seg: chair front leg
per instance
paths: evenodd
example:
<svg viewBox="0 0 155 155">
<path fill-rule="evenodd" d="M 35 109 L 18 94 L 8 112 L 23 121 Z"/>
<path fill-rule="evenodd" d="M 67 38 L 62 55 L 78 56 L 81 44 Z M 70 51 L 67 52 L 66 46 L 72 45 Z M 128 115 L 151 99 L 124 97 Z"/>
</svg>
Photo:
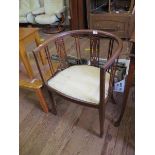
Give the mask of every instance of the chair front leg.
<svg viewBox="0 0 155 155">
<path fill-rule="evenodd" d="M 105 112 L 105 107 L 102 105 L 101 104 L 98 110 L 99 110 L 99 116 L 100 130 L 100 137 L 102 137 L 103 136 L 104 128 Z"/>
<path fill-rule="evenodd" d="M 49 89 L 48 91 L 51 101 L 52 108 L 51 112 L 55 115 L 57 115 L 56 104 L 55 100 L 53 96 L 53 94 Z"/>
</svg>

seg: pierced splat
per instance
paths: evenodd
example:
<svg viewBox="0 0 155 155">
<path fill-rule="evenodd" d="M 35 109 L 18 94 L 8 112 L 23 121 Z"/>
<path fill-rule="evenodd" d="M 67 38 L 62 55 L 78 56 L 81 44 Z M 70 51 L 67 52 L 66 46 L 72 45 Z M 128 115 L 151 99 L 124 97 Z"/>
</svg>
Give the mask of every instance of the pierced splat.
<svg viewBox="0 0 155 155">
<path fill-rule="evenodd" d="M 109 44 L 109 46 L 107 59 L 108 61 L 109 59 L 112 55 L 112 53 L 114 41 L 113 39 L 110 39 Z"/>
<path fill-rule="evenodd" d="M 116 60 L 115 58 L 115 62 L 111 65 L 110 69 L 108 69 L 108 71 L 110 74 L 109 87 L 109 93 L 108 91 L 109 97 L 113 98 L 113 90 L 114 80 L 116 72 L 116 70 L 118 62 L 119 56 Z"/>
<path fill-rule="evenodd" d="M 59 65 L 60 69 L 64 69 L 68 67 L 69 65 L 67 59 L 67 57 L 65 47 L 64 41 L 62 37 L 61 37 L 57 39 L 56 38 L 55 43 L 56 47 L 58 56 L 59 57 L 60 67 Z"/>
<path fill-rule="evenodd" d="M 82 64 L 81 59 L 81 53 L 80 46 L 79 35 L 73 35 L 73 36 L 75 40 L 75 45 L 76 49 L 77 59 L 80 60 L 76 63 L 81 64 Z"/>
<path fill-rule="evenodd" d="M 93 36 L 90 37 L 90 62 L 92 66 L 97 66 L 98 68 L 99 64 L 99 55 L 100 41 L 99 37 L 93 35 Z"/>
<path fill-rule="evenodd" d="M 48 46 L 45 46 L 44 49 L 46 56 L 47 60 L 50 70 L 51 74 L 53 74 L 54 73 L 54 69 L 52 63 L 50 54 Z"/>
</svg>

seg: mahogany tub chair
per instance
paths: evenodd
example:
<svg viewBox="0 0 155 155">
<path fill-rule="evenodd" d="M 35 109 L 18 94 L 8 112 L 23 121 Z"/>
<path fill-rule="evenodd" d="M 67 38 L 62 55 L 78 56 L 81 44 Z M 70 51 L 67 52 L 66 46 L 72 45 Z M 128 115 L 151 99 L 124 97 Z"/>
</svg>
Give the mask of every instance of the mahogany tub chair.
<svg viewBox="0 0 155 155">
<path fill-rule="evenodd" d="M 100 131 L 100 136 L 102 137 L 104 128 L 105 110 L 106 104 L 109 98 L 111 98 L 113 90 L 113 84 L 116 67 L 117 62 L 122 48 L 122 40 L 116 36 L 107 32 L 100 31 L 94 30 L 76 30 L 60 33 L 55 36 L 50 38 L 42 44 L 36 48 L 33 52 L 40 74 L 41 78 L 49 93 L 51 97 L 52 105 L 52 112 L 57 115 L 56 104 L 53 93 L 55 93 L 60 96 L 72 102 L 85 106 L 91 107 L 97 109 L 99 113 Z M 59 66 L 54 73 L 53 66 L 52 54 L 57 54 L 58 56 Z M 40 51 L 44 51 L 46 55 L 46 67 L 44 67 L 44 64 L 40 63 Z M 50 72 L 51 76 L 48 78 L 46 78 L 44 72 L 47 66 L 50 68 Z M 76 61 L 73 63 L 69 61 L 70 57 L 74 57 Z M 101 63 L 102 58 L 106 60 L 105 64 Z M 87 59 L 87 63 L 83 63 L 82 59 Z"/>
</svg>

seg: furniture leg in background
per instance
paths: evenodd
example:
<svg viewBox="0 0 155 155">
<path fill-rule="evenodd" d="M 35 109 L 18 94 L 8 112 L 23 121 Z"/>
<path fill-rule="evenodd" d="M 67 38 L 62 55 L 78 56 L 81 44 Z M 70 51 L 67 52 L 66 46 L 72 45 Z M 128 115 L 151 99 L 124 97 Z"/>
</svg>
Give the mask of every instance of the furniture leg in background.
<svg viewBox="0 0 155 155">
<path fill-rule="evenodd" d="M 35 78 L 35 72 L 32 68 L 31 63 L 28 57 L 26 49 L 26 45 L 34 41 L 38 47 L 42 42 L 41 43 L 41 39 L 38 33 L 38 29 L 36 28 L 20 28 L 19 31 L 19 51 L 21 62 L 22 62 L 24 66 L 28 77 L 26 77 L 20 76 L 20 80 L 19 85 L 21 88 L 30 89 L 34 91 L 39 100 L 40 104 L 41 108 L 42 106 L 43 111 L 47 113 L 48 111 L 48 106 L 46 102 L 45 98 L 42 91 L 42 82 Z M 45 59 L 43 54 L 41 54 L 42 63 L 45 63 Z M 23 71 L 21 71 L 20 73 L 21 75 Z"/>
<path fill-rule="evenodd" d="M 47 113 L 49 110 L 48 111 L 48 106 L 45 99 L 44 95 L 42 91 L 42 82 L 40 81 L 35 81 L 31 83 L 29 82 L 23 81 L 25 80 L 20 80 L 20 83 L 19 84 L 21 88 L 29 89 L 34 91 L 35 92 L 37 97 L 38 97 L 40 104 L 43 110 L 43 111 Z"/>
<path fill-rule="evenodd" d="M 114 123 L 115 126 L 119 126 L 124 114 L 128 98 L 130 89 L 131 88 L 134 77 L 135 71 L 135 55 L 134 57 L 135 53 L 135 43 L 134 39 L 129 40 L 132 42 L 132 48 L 130 54 L 130 61 L 129 70 L 126 83 L 124 94 L 123 99 L 122 107 L 121 112 L 119 117 Z"/>
</svg>

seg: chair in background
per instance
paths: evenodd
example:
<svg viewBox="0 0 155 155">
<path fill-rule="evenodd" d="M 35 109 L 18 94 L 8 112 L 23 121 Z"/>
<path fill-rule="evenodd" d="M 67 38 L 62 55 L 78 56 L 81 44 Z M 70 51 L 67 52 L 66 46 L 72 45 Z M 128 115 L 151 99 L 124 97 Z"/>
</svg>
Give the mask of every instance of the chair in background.
<svg viewBox="0 0 155 155">
<path fill-rule="evenodd" d="M 40 8 L 41 7 L 40 2 L 39 0 L 20 0 L 19 3 L 19 22 L 20 24 L 27 23 L 35 24 L 34 16 L 32 15 L 32 11 L 33 11 Z"/>
<path fill-rule="evenodd" d="M 51 97 L 52 103 L 52 112 L 57 115 L 56 104 L 54 98 L 53 93 L 55 93 L 66 99 L 70 101 L 81 105 L 90 107 L 95 108 L 99 111 L 100 131 L 100 136 L 102 137 L 104 128 L 105 110 L 106 104 L 109 98 L 111 98 L 113 93 L 113 83 L 115 74 L 116 66 L 120 53 L 122 49 L 122 41 L 116 36 L 112 34 L 106 32 L 93 30 L 77 30 L 73 31 L 70 31 L 59 34 L 51 38 L 38 47 L 33 51 L 37 66 L 39 70 L 41 78 L 49 93 Z M 46 59 L 48 63 L 50 70 L 51 77 L 46 79 L 44 72 L 45 67 L 40 60 L 40 51 L 44 51 L 46 55 Z M 55 49 L 59 58 L 59 66 L 56 72 L 54 72 L 53 67 L 53 61 L 51 60 L 51 56 L 54 52 L 54 48 Z M 68 62 L 68 56 L 72 56 L 76 57 L 77 63 L 78 64 L 72 65 Z M 89 64 L 82 64 L 82 60 L 85 55 Z M 104 65 L 100 63 L 101 58 L 105 58 L 107 60 Z M 72 51 L 66 50 L 71 48 L 67 47 L 72 43 Z M 87 48 L 87 56 L 85 51 Z"/>
<path fill-rule="evenodd" d="M 65 8 L 63 0 L 44 0 L 44 7 L 39 8 L 33 11 L 32 12 L 32 13 L 35 17 L 35 21 L 37 24 L 44 25 L 47 27 L 42 30 L 46 33 L 55 33 L 60 32 L 64 30 L 63 25 L 62 25 L 64 21 L 64 14 L 63 14 L 65 10 Z M 53 30 L 52 25 L 57 25 L 57 30 Z"/>
<path fill-rule="evenodd" d="M 39 29 L 35 28 L 20 28 L 19 31 L 19 53 L 20 57 L 19 70 L 19 84 L 20 88 L 22 88 L 34 91 L 37 97 L 41 107 L 43 111 L 47 113 L 49 110 L 48 105 L 44 96 L 43 89 L 43 84 L 38 71 L 33 55 L 31 51 L 28 52 L 27 48 L 27 45 L 32 45 L 34 42 L 38 47 L 42 42 L 38 32 Z M 44 53 L 40 53 L 41 61 L 44 65 L 45 67 L 46 61 Z M 56 67 L 57 67 L 55 63 L 54 65 Z M 47 73 L 46 76 L 48 76 Z"/>
</svg>

